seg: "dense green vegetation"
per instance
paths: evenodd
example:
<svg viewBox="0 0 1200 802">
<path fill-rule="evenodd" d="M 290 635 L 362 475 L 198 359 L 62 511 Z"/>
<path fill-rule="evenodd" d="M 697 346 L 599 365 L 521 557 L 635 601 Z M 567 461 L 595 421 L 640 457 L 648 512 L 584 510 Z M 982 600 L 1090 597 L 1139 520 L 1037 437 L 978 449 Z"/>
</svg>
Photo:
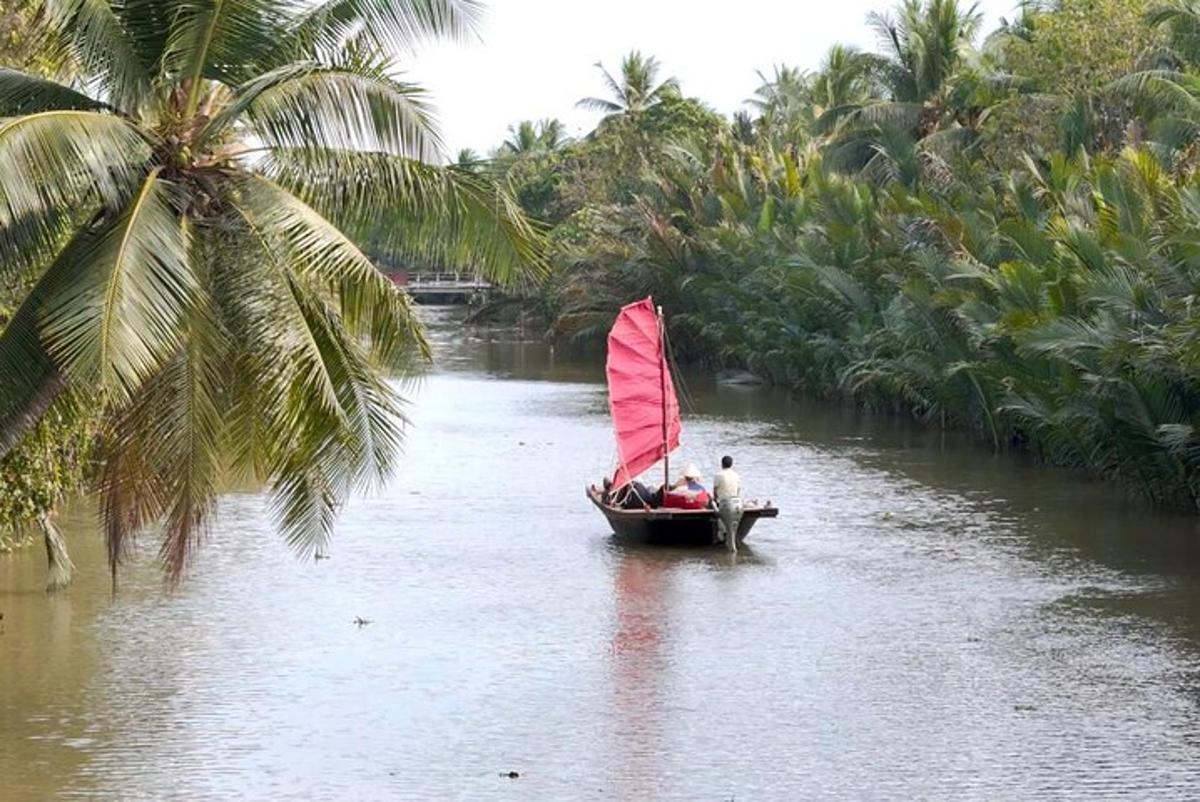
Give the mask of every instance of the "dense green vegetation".
<svg viewBox="0 0 1200 802">
<path fill-rule="evenodd" d="M 358 248 L 369 237 L 381 254 L 469 266 L 500 282 L 510 281 L 540 264 L 541 240 L 517 205 L 491 180 L 473 171 L 436 166 L 441 148 L 421 88 L 396 80 L 392 57 L 426 38 L 470 34 L 479 6 L 469 0 L 236 0 L 29 0 L 0 17 L 0 157 L 0 281 L 13 305 L 0 336 L 0 470 L 7 492 L 0 515 L 37 516 L 71 483 L 54 473 L 90 450 L 113 576 L 134 533 L 156 526 L 168 578 L 177 581 L 213 514 L 218 487 L 232 475 L 267 487 L 280 528 L 294 548 L 311 554 L 328 538 L 337 509 L 349 493 L 390 473 L 403 433 L 402 401 L 388 376 L 408 376 L 428 351 L 406 296 Z M 47 471 L 46 481 L 27 493 L 20 476 L 28 466 Z"/>
<path fill-rule="evenodd" d="M 487 168 L 507 177 L 526 210 L 551 225 L 553 279 L 526 299 L 526 309 L 558 336 L 599 338 L 620 305 L 652 292 L 669 310 L 676 351 L 686 359 L 750 368 L 778 382 L 970 430 L 993 449 L 1026 448 L 1050 462 L 1114 478 L 1152 502 L 1197 508 L 1200 491 L 1200 4 L 1157 5 L 1136 0 L 1063 0 L 1025 5 L 1020 16 L 981 40 L 979 14 L 957 0 L 906 0 L 867 21 L 880 36 L 878 53 L 836 46 L 815 73 L 779 66 L 754 94 L 749 111 L 728 122 L 666 80 L 654 60 L 633 53 L 617 77 L 604 76 L 611 98 L 584 102 L 608 114 L 595 132 L 581 141 L 563 142 L 553 122 L 519 125 Z"/>
<path fill-rule="evenodd" d="M 20 444 L 0 460 L 0 554 L 30 540 L 35 531 L 41 531 L 48 553 L 47 587 L 52 591 L 70 583 L 73 566 L 54 523 L 54 510 L 63 499 L 84 487 L 92 469 L 91 455 L 95 422 L 83 404 L 62 404 L 45 417 Z M 7 4 L 0 12 L 0 63 L 41 77 L 69 79 L 70 60 L 46 47 L 39 33 L 38 16 L 40 6 L 28 0 Z M 6 325 L 27 286 L 14 283 L 0 283 L 0 329 Z"/>
</svg>

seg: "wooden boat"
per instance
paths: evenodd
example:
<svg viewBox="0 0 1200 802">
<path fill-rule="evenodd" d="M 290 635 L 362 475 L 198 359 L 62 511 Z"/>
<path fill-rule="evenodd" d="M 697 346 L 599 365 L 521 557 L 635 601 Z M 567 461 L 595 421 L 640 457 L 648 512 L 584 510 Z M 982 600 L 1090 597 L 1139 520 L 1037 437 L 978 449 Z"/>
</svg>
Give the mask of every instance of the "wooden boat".
<svg viewBox="0 0 1200 802">
<path fill-rule="evenodd" d="M 619 462 L 608 492 L 615 493 L 658 463 L 663 462 L 663 486 L 670 486 L 670 455 L 679 447 L 682 428 L 678 401 L 670 369 L 662 311 L 648 298 L 623 308 L 608 337 L 607 373 L 610 408 L 614 422 Z M 614 533 L 623 538 L 667 545 L 710 546 L 719 543 L 718 513 L 712 509 L 680 509 L 663 507 L 627 509 L 606 503 L 606 493 L 594 485 L 587 487 L 587 497 L 603 513 Z M 779 511 L 768 503 L 747 502 L 736 537 L 743 541 L 760 518 L 777 518 Z"/>
<path fill-rule="evenodd" d="M 687 510 L 663 508 L 640 510 L 620 509 L 603 503 L 601 489 L 591 485 L 587 492 L 588 498 L 606 517 L 614 533 L 623 539 L 663 545 L 704 547 L 718 544 L 718 518 L 715 510 Z M 751 502 L 745 505 L 738 533 L 739 542 L 744 540 L 759 519 L 778 517 L 779 510 L 772 506 Z"/>
</svg>

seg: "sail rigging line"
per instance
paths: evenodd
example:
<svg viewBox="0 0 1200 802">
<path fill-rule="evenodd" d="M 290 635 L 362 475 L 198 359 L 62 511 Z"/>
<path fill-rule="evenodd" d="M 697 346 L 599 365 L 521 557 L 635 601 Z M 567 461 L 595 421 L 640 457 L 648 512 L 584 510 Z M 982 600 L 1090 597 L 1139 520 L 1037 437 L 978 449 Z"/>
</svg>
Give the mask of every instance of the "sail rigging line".
<svg viewBox="0 0 1200 802">
<path fill-rule="evenodd" d="M 669 437 L 668 430 L 668 413 L 666 397 L 666 377 L 668 369 L 665 321 L 661 305 L 656 309 L 659 338 L 658 346 L 660 369 L 660 385 L 662 397 L 661 419 L 662 425 L 662 448 L 664 456 L 664 488 L 670 485 Z"/>
<path fill-rule="evenodd" d="M 681 407 L 694 414 L 696 410 L 694 399 L 687 385 L 686 379 L 683 375 L 675 358 L 670 339 L 667 333 L 664 319 L 663 338 L 669 367 Z"/>
</svg>

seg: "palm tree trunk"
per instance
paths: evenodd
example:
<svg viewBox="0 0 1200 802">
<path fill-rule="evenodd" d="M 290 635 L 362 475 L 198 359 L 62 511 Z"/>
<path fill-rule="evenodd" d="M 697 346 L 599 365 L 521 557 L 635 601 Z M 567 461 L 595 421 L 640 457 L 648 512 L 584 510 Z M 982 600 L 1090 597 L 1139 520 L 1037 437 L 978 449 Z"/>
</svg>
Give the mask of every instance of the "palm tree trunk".
<svg viewBox="0 0 1200 802">
<path fill-rule="evenodd" d="M 11 411 L 0 419 L 0 459 L 6 457 L 41 420 L 51 406 L 67 388 L 67 382 L 57 370 L 51 370 L 44 375 L 39 383 L 33 390 L 23 407 Z"/>
</svg>

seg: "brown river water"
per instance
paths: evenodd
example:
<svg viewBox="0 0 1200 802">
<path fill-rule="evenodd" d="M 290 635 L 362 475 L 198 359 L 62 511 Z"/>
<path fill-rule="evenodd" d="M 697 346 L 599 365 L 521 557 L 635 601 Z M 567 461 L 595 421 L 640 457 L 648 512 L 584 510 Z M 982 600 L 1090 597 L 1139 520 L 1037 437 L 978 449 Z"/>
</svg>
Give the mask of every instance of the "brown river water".
<svg viewBox="0 0 1200 802">
<path fill-rule="evenodd" d="M 1108 487 L 990 453 L 898 421 L 790 398 L 780 391 L 726 387 L 692 377 L 681 455 L 711 473 L 722 452 L 736 455 L 748 495 L 775 500 L 783 517 L 760 523 L 742 555 L 654 550 L 616 544 L 582 490 L 611 466 L 613 448 L 598 355 L 578 356 L 508 334 L 463 331 L 451 310 L 429 310 L 438 365 L 411 395 L 413 427 L 400 471 L 384 491 L 353 502 L 341 517 L 329 561 L 299 563 L 273 534 L 263 497 L 250 492 L 226 497 L 211 538 L 182 590 L 164 593 L 149 542 L 112 599 L 97 533 L 83 505 L 63 520 L 79 571 L 70 591 L 48 599 L 40 548 L 0 560 L 0 799 L 412 799 L 416 800 L 1185 799 L 1200 798 L 1200 534 L 1191 517 L 1148 513 Z"/>
</svg>

